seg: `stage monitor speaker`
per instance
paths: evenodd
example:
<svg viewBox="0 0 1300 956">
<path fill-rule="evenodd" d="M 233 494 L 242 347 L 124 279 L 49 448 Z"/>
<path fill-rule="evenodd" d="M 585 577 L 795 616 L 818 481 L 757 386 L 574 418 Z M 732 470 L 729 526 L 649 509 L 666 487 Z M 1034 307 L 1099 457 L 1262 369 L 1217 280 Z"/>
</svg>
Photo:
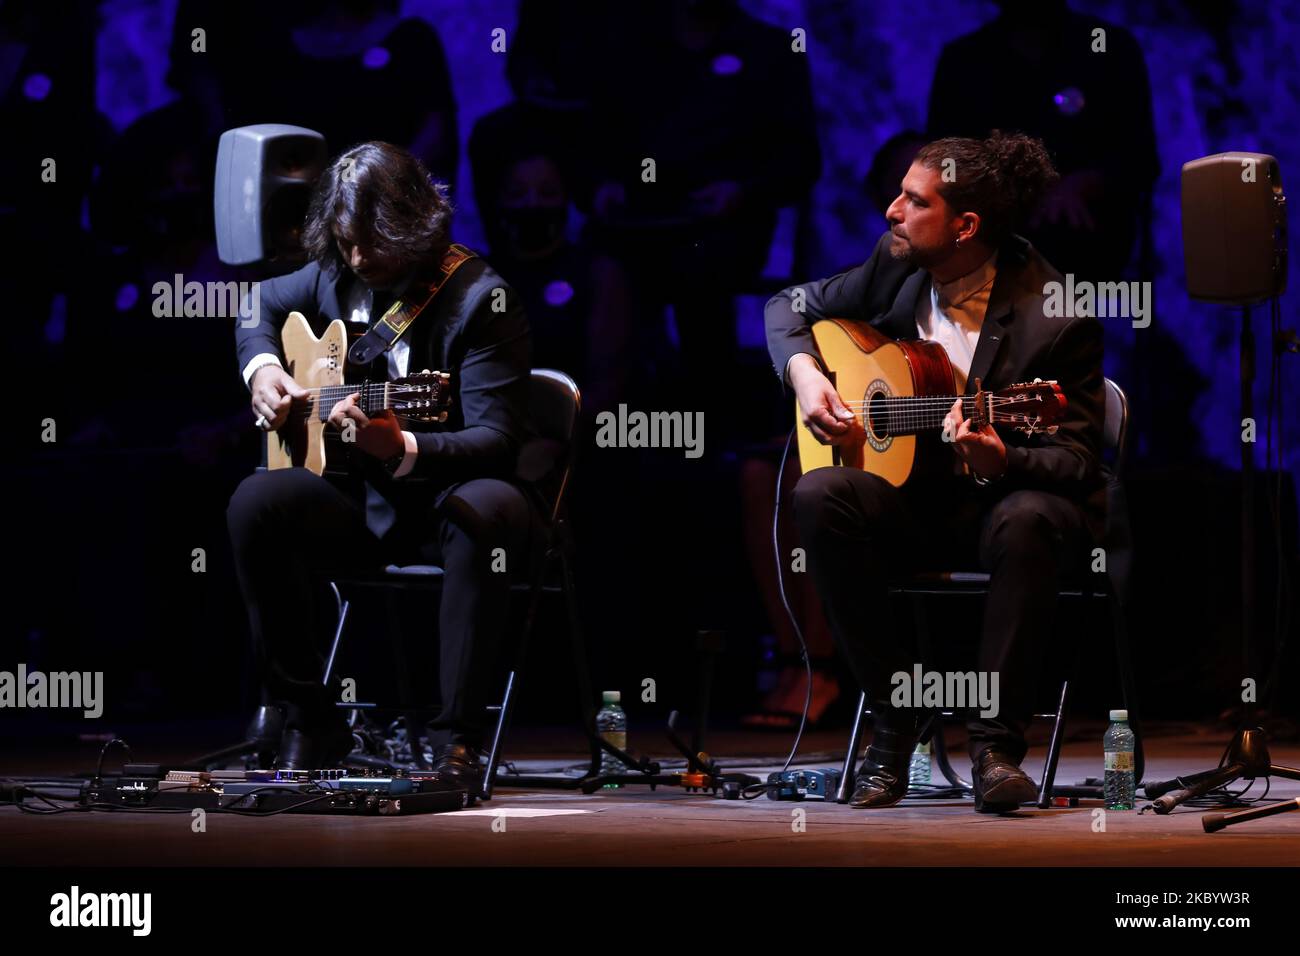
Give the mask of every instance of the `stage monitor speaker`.
<svg viewBox="0 0 1300 956">
<path fill-rule="evenodd" d="M 315 131 L 291 125 L 262 124 L 231 129 L 223 133 L 219 141 L 214 192 L 215 223 L 220 260 L 229 265 L 248 265 L 256 263 L 279 266 L 295 266 L 306 260 L 301 246 L 301 234 L 312 187 L 327 165 L 326 139 Z"/>
<path fill-rule="evenodd" d="M 1282 295 L 1285 290 L 1287 267 L 1287 235 L 1284 196 L 1279 165 L 1275 157 L 1265 154 L 1233 151 L 1189 161 L 1182 168 L 1182 218 L 1186 281 L 1190 297 L 1225 304 L 1247 305 Z"/>
</svg>

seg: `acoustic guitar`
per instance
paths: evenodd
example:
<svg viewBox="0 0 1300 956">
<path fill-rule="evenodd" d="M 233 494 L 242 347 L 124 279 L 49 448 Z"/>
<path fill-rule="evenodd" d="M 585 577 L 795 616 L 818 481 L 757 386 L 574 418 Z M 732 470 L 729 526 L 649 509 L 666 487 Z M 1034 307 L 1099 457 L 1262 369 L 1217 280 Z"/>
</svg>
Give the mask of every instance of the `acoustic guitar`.
<svg viewBox="0 0 1300 956">
<path fill-rule="evenodd" d="M 956 395 L 957 376 L 941 344 L 925 341 L 894 341 L 864 323 L 829 318 L 812 324 L 813 336 L 831 381 L 847 408 L 856 415 L 850 440 L 840 445 L 822 445 L 806 427 L 798 430 L 798 445 L 802 472 L 825 466 L 849 466 L 879 475 L 899 487 L 915 474 L 951 467 L 951 450 L 944 448 L 940 433 L 945 417 L 960 396 L 964 417 L 971 419 L 973 430 L 989 423 L 1032 434 L 1040 432 L 1054 433 L 1067 400 L 1055 381 L 1037 380 L 992 392 L 983 390 L 977 378 L 975 395 Z M 796 403 L 796 421 L 802 421 L 802 414 Z"/>
<path fill-rule="evenodd" d="M 291 311 L 280 334 L 286 370 L 307 392 L 307 396 L 294 400 L 286 421 L 266 438 L 264 466 L 270 470 L 300 466 L 319 474 L 346 471 L 346 445 L 339 430 L 328 427 L 328 416 L 337 402 L 359 391 L 358 406 L 368 416 L 390 409 L 397 417 L 416 422 L 445 422 L 452 395 L 449 373 L 427 371 L 392 381 L 345 383 L 345 375 L 348 335 L 345 324 L 336 318 L 317 339 L 303 314 Z"/>
</svg>

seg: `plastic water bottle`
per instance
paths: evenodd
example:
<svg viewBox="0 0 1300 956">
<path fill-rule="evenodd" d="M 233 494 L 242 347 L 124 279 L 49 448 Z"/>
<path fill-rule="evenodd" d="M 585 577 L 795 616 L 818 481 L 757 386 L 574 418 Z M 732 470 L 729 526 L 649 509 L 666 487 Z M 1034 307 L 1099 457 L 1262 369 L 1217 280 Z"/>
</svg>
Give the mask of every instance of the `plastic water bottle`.
<svg viewBox="0 0 1300 956">
<path fill-rule="evenodd" d="M 917 743 L 911 758 L 909 773 L 909 786 L 926 785 L 931 783 L 931 751 L 929 741 L 925 743 Z"/>
<path fill-rule="evenodd" d="M 1110 710 L 1111 724 L 1104 737 L 1104 786 L 1105 808 L 1109 810 L 1130 810 L 1134 808 L 1135 794 L 1134 735 L 1128 724 L 1127 710 Z"/>
<path fill-rule="evenodd" d="M 603 705 L 596 717 L 596 727 L 601 738 L 621 750 L 627 751 L 627 721 L 626 714 L 620 706 L 621 693 L 617 691 L 605 691 L 602 695 Z M 627 772 L 628 768 L 616 757 L 603 750 L 600 769 L 602 775 L 619 775 Z M 622 786 L 618 783 L 606 783 L 604 789 L 615 789 Z"/>
</svg>

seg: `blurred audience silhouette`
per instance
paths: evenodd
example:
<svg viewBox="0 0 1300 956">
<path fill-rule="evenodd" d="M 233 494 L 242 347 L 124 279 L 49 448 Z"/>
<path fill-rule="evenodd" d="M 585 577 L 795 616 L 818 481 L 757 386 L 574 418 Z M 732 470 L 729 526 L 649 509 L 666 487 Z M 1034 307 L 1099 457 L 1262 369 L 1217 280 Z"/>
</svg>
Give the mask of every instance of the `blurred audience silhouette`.
<svg viewBox="0 0 1300 956">
<path fill-rule="evenodd" d="M 952 136 L 984 137 L 995 128 L 1030 134 L 1044 141 L 1062 178 L 1047 197 L 1026 235 L 1058 270 L 1091 280 L 1117 280 L 1128 264 L 1136 241 L 1149 225 L 1150 194 L 1159 170 L 1149 82 L 1144 56 L 1132 34 L 1122 27 L 1070 10 L 1065 0 L 998 0 L 1000 15 L 984 26 L 945 45 L 937 65 L 931 91 L 927 132 L 930 139 Z"/>
</svg>

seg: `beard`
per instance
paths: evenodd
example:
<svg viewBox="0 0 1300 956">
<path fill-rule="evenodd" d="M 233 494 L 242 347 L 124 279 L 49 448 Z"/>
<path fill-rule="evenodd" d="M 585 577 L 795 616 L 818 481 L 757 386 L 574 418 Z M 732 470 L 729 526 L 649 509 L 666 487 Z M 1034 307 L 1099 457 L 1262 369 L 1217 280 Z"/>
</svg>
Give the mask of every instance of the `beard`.
<svg viewBox="0 0 1300 956">
<path fill-rule="evenodd" d="M 944 258 L 940 249 L 930 249 L 916 246 L 910 241 L 894 235 L 891 239 L 889 253 L 893 259 L 916 266 L 923 269 L 927 269 Z"/>
<path fill-rule="evenodd" d="M 889 253 L 893 259 L 904 262 L 911 262 L 915 256 L 915 249 L 909 242 L 895 235 L 890 238 Z"/>
</svg>

